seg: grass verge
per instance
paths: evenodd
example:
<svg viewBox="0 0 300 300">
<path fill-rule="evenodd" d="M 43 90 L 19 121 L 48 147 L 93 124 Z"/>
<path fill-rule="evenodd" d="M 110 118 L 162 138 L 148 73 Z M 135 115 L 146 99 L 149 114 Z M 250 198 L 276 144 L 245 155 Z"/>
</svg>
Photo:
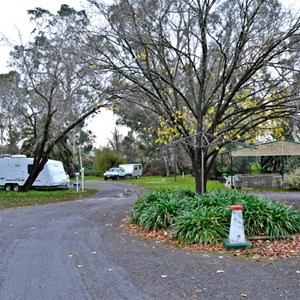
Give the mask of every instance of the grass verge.
<svg viewBox="0 0 300 300">
<path fill-rule="evenodd" d="M 159 190 L 172 189 L 176 190 L 177 189 L 190 190 L 195 191 L 195 178 L 191 175 L 185 175 L 184 177 L 180 176 L 177 176 L 175 181 L 174 177 L 150 176 L 143 176 L 138 179 L 128 179 L 123 181 L 119 181 L 119 182 L 141 186 L 151 190 Z M 225 189 L 224 184 L 217 181 L 209 180 L 207 184 L 207 189 L 209 193 L 214 190 Z"/>
<path fill-rule="evenodd" d="M 85 191 L 79 193 L 74 190 L 68 189 L 66 190 L 50 190 L 44 191 L 33 190 L 25 193 L 19 192 L 14 192 L 12 191 L 8 192 L 4 190 L 0 190 L 0 209 L 12 208 L 13 207 L 29 206 L 47 204 L 73 200 L 89 196 L 94 194 L 98 191 L 91 189 L 85 189 Z"/>
</svg>

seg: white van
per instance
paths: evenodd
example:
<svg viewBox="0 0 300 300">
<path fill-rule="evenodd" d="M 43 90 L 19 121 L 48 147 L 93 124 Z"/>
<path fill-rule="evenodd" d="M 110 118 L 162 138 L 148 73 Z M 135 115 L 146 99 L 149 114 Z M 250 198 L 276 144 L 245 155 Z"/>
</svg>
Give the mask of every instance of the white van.
<svg viewBox="0 0 300 300">
<path fill-rule="evenodd" d="M 129 177 L 140 178 L 138 177 L 142 176 L 142 164 L 122 164 L 118 166 L 122 168 L 126 171 L 126 176 Z"/>
<path fill-rule="evenodd" d="M 0 186 L 4 187 L 4 189 L 8 191 L 13 190 L 18 191 L 19 187 L 23 186 L 29 175 L 33 164 L 33 158 L 28 158 L 24 155 L 14 155 L 9 157 L 0 158 Z M 34 187 L 57 188 L 66 188 L 70 185 L 70 180 L 64 169 L 62 162 L 54 160 L 49 159 L 35 181 L 32 186 Z"/>
</svg>

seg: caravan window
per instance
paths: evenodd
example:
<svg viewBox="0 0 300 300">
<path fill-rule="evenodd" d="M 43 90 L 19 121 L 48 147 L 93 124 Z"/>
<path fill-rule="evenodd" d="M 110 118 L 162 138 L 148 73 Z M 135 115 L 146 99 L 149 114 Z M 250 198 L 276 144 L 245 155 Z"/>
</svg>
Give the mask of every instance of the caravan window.
<svg viewBox="0 0 300 300">
<path fill-rule="evenodd" d="M 29 164 L 28 167 L 28 174 L 31 174 L 33 168 L 33 164 Z"/>
</svg>

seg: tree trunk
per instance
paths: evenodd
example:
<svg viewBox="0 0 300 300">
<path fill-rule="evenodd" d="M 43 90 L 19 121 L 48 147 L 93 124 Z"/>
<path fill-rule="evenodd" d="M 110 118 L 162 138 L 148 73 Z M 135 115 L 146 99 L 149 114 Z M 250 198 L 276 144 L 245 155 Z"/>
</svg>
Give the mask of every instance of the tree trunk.
<svg viewBox="0 0 300 300">
<path fill-rule="evenodd" d="M 33 165 L 33 167 L 29 175 L 29 176 L 24 184 L 20 189 L 20 192 L 28 192 L 31 188 L 33 184 L 37 178 L 39 174 L 43 169 L 48 160 L 48 158 L 47 157 L 43 157 L 40 161 L 41 162 L 35 162 Z"/>
<path fill-rule="evenodd" d="M 206 179 L 205 181 L 206 176 L 205 171 L 206 173 L 205 166 L 205 157 L 203 157 L 201 156 L 205 154 L 201 151 L 200 147 L 196 147 L 195 155 L 194 159 L 193 168 L 194 166 L 195 180 L 196 192 L 200 195 L 206 192 Z"/>
<path fill-rule="evenodd" d="M 164 158 L 164 163 L 165 167 L 166 175 L 168 178 L 170 176 L 169 167 L 168 161 L 166 156 L 162 157 Z"/>
</svg>

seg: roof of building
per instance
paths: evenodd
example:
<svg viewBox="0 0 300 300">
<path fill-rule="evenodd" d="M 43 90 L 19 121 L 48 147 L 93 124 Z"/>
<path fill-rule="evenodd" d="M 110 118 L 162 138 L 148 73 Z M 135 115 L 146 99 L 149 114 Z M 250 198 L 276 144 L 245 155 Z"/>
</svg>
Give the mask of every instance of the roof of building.
<svg viewBox="0 0 300 300">
<path fill-rule="evenodd" d="M 300 155 L 300 143 L 298 142 L 281 140 L 279 141 L 275 141 L 258 144 L 251 145 L 248 147 L 237 148 L 230 151 L 232 156 L 234 157 L 243 156 L 293 156 Z"/>
</svg>

